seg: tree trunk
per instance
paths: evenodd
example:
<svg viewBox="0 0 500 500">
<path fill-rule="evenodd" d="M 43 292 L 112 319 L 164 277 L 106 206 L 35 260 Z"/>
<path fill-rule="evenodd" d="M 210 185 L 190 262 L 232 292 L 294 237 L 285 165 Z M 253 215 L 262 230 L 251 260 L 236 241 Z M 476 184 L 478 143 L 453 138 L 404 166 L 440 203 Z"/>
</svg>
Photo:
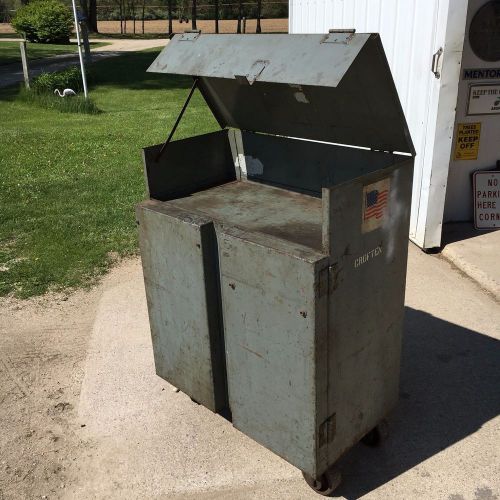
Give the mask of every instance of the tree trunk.
<svg viewBox="0 0 500 500">
<path fill-rule="evenodd" d="M 123 34 L 123 7 L 122 0 L 119 0 L 119 4 L 120 22 L 120 33 Z"/>
<path fill-rule="evenodd" d="M 257 0 L 257 18 L 256 33 L 261 33 L 261 14 L 262 4 L 262 0 Z"/>
<path fill-rule="evenodd" d="M 126 2 L 125 0 L 122 0 L 123 6 L 124 27 L 124 34 L 127 34 L 127 20 L 128 14 Z"/>
<path fill-rule="evenodd" d="M 147 0 L 143 0 L 142 7 L 142 34 L 146 33 L 145 32 L 145 26 L 144 22 L 145 12 L 145 1 Z"/>
<path fill-rule="evenodd" d="M 214 15 L 215 19 L 215 33 L 219 33 L 219 2 L 218 0 L 214 0 L 214 5 L 215 11 Z"/>
<path fill-rule="evenodd" d="M 197 29 L 196 21 L 197 15 L 197 0 L 192 0 L 192 29 L 195 30 Z"/>
<path fill-rule="evenodd" d="M 136 7 L 135 0 L 129 3 L 129 11 L 132 17 L 133 23 L 133 32 L 134 36 L 136 33 Z"/>
<path fill-rule="evenodd" d="M 97 20 L 98 22 L 97 13 L 97 1 L 95 0 L 89 0 L 89 4 L 88 15 L 87 25 L 90 31 L 94 33 L 98 33 L 98 27 Z"/>
<path fill-rule="evenodd" d="M 242 0 L 238 0 L 238 18 L 237 29 L 237 33 L 241 33 L 242 14 Z"/>
<path fill-rule="evenodd" d="M 172 21 L 172 0 L 168 0 L 168 33 L 171 34 L 172 34 L 173 30 Z"/>
</svg>

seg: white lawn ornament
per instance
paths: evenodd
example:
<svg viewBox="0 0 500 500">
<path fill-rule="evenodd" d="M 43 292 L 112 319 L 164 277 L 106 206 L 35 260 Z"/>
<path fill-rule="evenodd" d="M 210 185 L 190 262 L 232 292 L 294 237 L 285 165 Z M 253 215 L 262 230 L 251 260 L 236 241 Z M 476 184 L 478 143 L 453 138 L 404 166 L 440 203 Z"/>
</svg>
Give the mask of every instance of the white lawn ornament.
<svg viewBox="0 0 500 500">
<path fill-rule="evenodd" d="M 58 94 L 60 96 L 58 97 L 63 97 L 72 96 L 76 95 L 76 92 L 73 90 L 69 88 L 65 88 L 62 93 L 57 89 L 54 90 L 54 94 Z"/>
</svg>

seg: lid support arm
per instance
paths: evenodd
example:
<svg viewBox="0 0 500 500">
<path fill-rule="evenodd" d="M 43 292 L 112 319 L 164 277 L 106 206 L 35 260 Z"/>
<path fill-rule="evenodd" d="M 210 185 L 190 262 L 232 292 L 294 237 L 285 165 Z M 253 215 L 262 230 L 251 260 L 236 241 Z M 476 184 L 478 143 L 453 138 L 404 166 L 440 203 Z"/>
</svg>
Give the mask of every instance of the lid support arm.
<svg viewBox="0 0 500 500">
<path fill-rule="evenodd" d="M 158 162 L 166 147 L 171 140 L 190 101 L 194 92 L 198 85 L 199 77 L 195 77 L 193 84 L 180 112 L 168 137 L 162 146 L 156 157 L 156 162 Z"/>
</svg>

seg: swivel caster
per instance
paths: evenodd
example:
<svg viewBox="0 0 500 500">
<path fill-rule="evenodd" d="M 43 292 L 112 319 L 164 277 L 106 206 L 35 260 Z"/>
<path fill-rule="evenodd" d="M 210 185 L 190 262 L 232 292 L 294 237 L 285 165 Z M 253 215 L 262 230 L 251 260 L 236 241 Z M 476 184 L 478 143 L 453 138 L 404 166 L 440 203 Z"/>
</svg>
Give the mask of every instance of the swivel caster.
<svg viewBox="0 0 500 500">
<path fill-rule="evenodd" d="M 364 436 L 361 440 L 362 443 L 368 446 L 372 447 L 376 447 L 380 445 L 387 438 L 388 434 L 388 428 L 387 421 L 383 420 L 373 429 Z"/>
<path fill-rule="evenodd" d="M 303 476 L 307 484 L 317 493 L 323 496 L 330 496 L 336 488 L 340 485 L 341 481 L 341 473 L 336 468 L 332 468 L 317 478 L 315 479 L 303 472 Z"/>
</svg>

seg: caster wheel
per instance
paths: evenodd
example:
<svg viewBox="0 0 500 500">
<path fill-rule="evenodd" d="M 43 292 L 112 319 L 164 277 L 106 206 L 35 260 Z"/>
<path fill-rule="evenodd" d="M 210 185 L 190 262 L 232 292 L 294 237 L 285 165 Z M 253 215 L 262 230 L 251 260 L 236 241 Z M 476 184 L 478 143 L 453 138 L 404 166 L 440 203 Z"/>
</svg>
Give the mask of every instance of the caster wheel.
<svg viewBox="0 0 500 500">
<path fill-rule="evenodd" d="M 336 469 L 334 468 L 329 470 L 316 479 L 304 473 L 302 473 L 305 480 L 308 485 L 317 493 L 323 496 L 330 496 L 334 491 L 341 483 L 341 473 Z"/>
<path fill-rule="evenodd" d="M 387 438 L 388 434 L 388 427 L 386 421 L 381 421 L 378 425 L 362 438 L 362 443 L 368 446 L 373 447 L 377 447 Z"/>
</svg>

